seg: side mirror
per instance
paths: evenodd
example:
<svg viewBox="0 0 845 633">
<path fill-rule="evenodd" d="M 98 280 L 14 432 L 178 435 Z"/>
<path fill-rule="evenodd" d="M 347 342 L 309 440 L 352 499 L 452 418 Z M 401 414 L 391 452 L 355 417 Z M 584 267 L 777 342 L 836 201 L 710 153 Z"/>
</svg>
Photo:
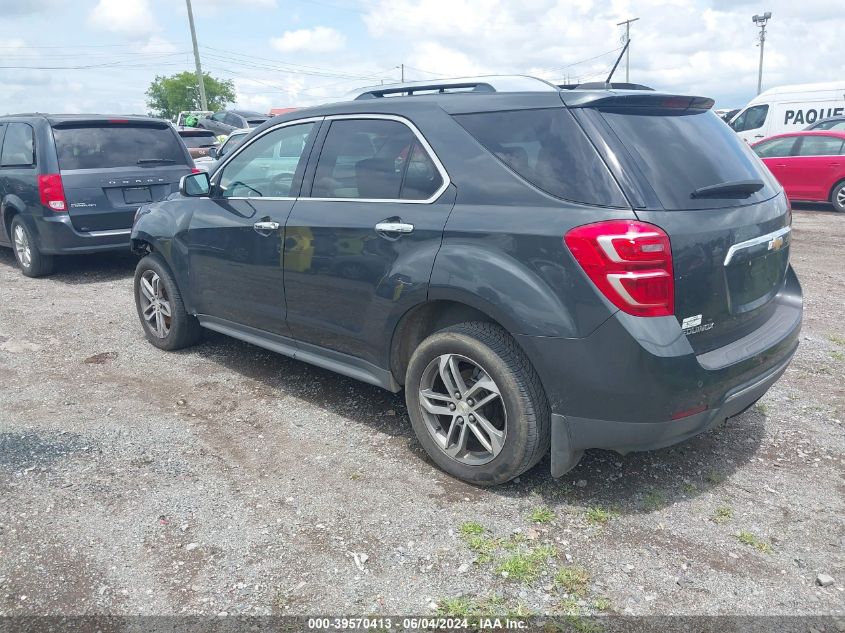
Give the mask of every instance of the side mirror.
<svg viewBox="0 0 845 633">
<path fill-rule="evenodd" d="M 209 177 L 207 172 L 200 172 L 186 175 L 180 179 L 179 188 L 180 194 L 187 197 L 204 197 L 209 195 L 210 189 L 210 184 Z"/>
<path fill-rule="evenodd" d="M 207 156 L 213 159 L 219 158 L 218 157 L 218 148 L 216 147 L 210 147 L 207 152 Z"/>
</svg>

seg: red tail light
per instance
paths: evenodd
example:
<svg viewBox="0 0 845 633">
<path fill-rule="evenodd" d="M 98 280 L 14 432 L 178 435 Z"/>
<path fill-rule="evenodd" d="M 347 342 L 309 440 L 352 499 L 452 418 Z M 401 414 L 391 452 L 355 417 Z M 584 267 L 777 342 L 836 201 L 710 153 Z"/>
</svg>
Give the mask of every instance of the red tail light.
<svg viewBox="0 0 845 633">
<path fill-rule="evenodd" d="M 57 174 L 38 175 L 38 184 L 41 203 L 55 212 L 63 212 L 67 211 L 67 204 L 62 181 L 61 175 Z"/>
<path fill-rule="evenodd" d="M 674 311 L 674 284 L 671 249 L 669 238 L 659 227 L 638 221 L 624 220 L 614 220 L 585 225 L 570 230 L 564 237 L 565 243 L 588 276 L 607 299 L 624 312 L 637 316 L 647 317 L 672 315 Z"/>
<path fill-rule="evenodd" d="M 197 174 L 202 172 L 203 171 L 197 168 L 192 168 L 191 171 L 192 174 Z"/>
</svg>

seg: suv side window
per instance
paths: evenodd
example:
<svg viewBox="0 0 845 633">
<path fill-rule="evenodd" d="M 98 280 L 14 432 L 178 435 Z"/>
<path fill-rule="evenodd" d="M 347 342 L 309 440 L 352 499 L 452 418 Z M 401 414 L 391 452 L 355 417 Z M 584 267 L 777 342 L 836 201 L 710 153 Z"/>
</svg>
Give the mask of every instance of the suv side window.
<svg viewBox="0 0 845 633">
<path fill-rule="evenodd" d="M 760 158 L 781 157 L 785 157 L 790 156 L 797 137 L 786 137 L 784 138 L 778 138 L 766 141 L 754 147 L 753 150 Z"/>
<path fill-rule="evenodd" d="M 842 155 L 843 140 L 837 137 L 825 136 L 803 136 L 797 155 L 800 156 L 827 156 Z"/>
<path fill-rule="evenodd" d="M 250 143 L 225 166 L 218 182 L 219 189 L 223 198 L 244 197 L 290 197 L 292 185 L 300 169 L 304 167 L 303 152 L 316 128 L 313 122 L 287 126 L 273 130 Z"/>
<path fill-rule="evenodd" d="M 25 123 L 11 122 L 7 126 L 2 152 L 0 156 L 0 163 L 3 167 L 16 166 L 31 166 L 35 164 L 35 151 L 34 136 L 32 127 Z"/>
<path fill-rule="evenodd" d="M 242 118 L 236 114 L 229 112 L 231 113 L 227 113 L 223 120 L 224 125 L 225 124 L 234 126 L 238 128 L 243 127 L 242 122 Z"/>
<path fill-rule="evenodd" d="M 736 132 L 741 132 L 760 128 L 765 122 L 769 107 L 768 105 L 758 105 L 747 109 L 742 113 L 730 124 Z"/>
<path fill-rule="evenodd" d="M 408 126 L 398 121 L 379 119 L 351 119 L 333 121 L 326 137 L 316 169 L 311 196 L 319 198 L 389 200 L 425 200 L 434 195 L 443 183 L 443 178 L 426 149 Z"/>
</svg>

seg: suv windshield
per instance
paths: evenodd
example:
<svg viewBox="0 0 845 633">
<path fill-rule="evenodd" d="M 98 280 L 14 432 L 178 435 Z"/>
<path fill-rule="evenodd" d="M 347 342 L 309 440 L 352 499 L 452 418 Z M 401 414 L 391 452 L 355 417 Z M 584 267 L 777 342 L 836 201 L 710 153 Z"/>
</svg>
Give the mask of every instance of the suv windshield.
<svg viewBox="0 0 845 633">
<path fill-rule="evenodd" d="M 690 209 L 738 206 L 766 200 L 776 194 L 767 173 L 751 150 L 728 126 L 709 110 L 638 110 L 633 108 L 601 110 L 601 114 L 624 145 L 665 209 Z M 763 186 L 754 192 L 725 188 L 722 196 L 697 197 L 692 194 L 707 188 L 716 189 L 723 185 L 746 181 L 762 181 Z"/>
<path fill-rule="evenodd" d="M 174 132 L 167 126 L 134 125 L 124 123 L 85 124 L 53 127 L 53 131 L 60 170 L 68 170 L 119 167 L 136 167 L 140 165 L 188 165 L 185 153 Z"/>
</svg>

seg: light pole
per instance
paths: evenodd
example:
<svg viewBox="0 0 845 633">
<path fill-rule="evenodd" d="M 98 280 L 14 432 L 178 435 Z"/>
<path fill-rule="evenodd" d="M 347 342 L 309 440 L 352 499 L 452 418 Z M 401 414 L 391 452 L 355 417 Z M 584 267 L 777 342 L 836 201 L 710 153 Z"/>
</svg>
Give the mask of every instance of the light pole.
<svg viewBox="0 0 845 633">
<path fill-rule="evenodd" d="M 770 12 L 766 12 L 761 15 L 755 14 L 752 18 L 753 23 L 760 28 L 759 41 L 760 52 L 758 77 L 757 94 L 761 94 L 763 64 L 764 46 L 766 35 L 766 24 L 773 14 Z"/>
<path fill-rule="evenodd" d="M 625 33 L 625 42 L 629 42 L 630 38 L 630 24 L 640 19 L 640 18 L 632 18 L 616 24 L 618 26 L 625 25 L 626 30 Z M 630 68 L 629 61 L 630 49 L 630 45 L 626 51 L 626 83 L 629 83 L 629 72 Z"/>
<path fill-rule="evenodd" d="M 208 110 L 203 74 L 200 60 L 191 3 L 191 0 L 186 0 L 190 28 L 196 67 L 196 71 L 200 94 L 201 108 L 204 112 Z"/>
</svg>

